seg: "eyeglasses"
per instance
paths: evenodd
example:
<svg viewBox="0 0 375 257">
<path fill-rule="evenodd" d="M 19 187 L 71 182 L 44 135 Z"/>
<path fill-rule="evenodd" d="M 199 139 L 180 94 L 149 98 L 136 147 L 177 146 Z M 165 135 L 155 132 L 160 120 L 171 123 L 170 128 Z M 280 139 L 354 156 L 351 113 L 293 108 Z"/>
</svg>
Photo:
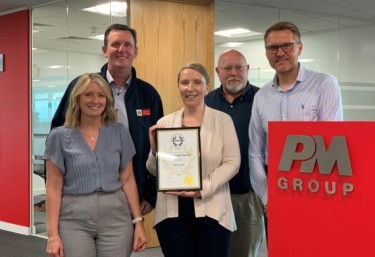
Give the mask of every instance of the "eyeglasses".
<svg viewBox="0 0 375 257">
<path fill-rule="evenodd" d="M 226 66 L 221 69 L 223 70 L 227 73 L 230 73 L 233 69 L 238 72 L 243 72 L 246 66 L 247 65 L 241 65 L 243 66 L 238 65 L 236 66 Z"/>
<path fill-rule="evenodd" d="M 274 54 L 278 52 L 279 48 L 281 48 L 285 53 L 289 52 L 293 50 L 295 45 L 300 44 L 297 42 L 289 42 L 291 43 L 287 43 L 280 45 L 271 45 L 266 47 L 266 49 L 267 53 Z"/>
</svg>

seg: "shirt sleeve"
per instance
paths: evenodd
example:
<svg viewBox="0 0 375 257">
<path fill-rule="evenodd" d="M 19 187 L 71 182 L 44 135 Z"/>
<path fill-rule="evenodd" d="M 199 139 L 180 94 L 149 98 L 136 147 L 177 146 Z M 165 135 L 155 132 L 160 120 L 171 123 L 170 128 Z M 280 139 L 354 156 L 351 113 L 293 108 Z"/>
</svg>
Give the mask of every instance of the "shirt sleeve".
<svg viewBox="0 0 375 257">
<path fill-rule="evenodd" d="M 151 151 L 151 147 L 150 146 L 150 150 L 147 161 L 146 162 L 146 167 L 149 173 L 154 176 L 157 176 L 157 161 L 156 156 L 153 155 Z M 165 127 L 166 125 L 165 123 L 161 121 L 163 119 L 159 119 L 156 124 L 158 125 L 162 125 L 160 126 Z"/>
<path fill-rule="evenodd" d="M 203 187 L 202 185 L 201 195 L 203 199 L 207 198 L 211 196 L 216 192 L 225 184 L 229 182 L 238 172 L 240 166 L 241 158 L 239 145 L 234 125 L 232 120 L 229 115 L 225 115 L 221 120 L 221 126 L 222 126 L 220 139 L 223 143 L 221 151 L 218 149 L 213 149 L 210 147 L 211 150 L 220 152 L 221 157 L 221 161 L 220 165 L 216 167 L 211 173 L 209 170 L 209 175 L 202 180 Z M 210 157 L 206 155 L 205 157 L 203 154 L 204 161 L 209 161 Z M 214 135 L 213 138 L 218 139 L 219 135 Z M 207 143 L 206 141 L 201 143 Z"/>
<path fill-rule="evenodd" d="M 260 198 L 264 205 L 267 205 L 268 199 L 268 186 L 267 175 L 265 169 L 265 155 L 267 140 L 267 134 L 265 130 L 262 126 L 262 121 L 259 112 L 257 103 L 258 99 L 256 94 L 254 101 L 252 109 L 252 114 L 249 126 L 249 139 L 250 139 L 248 152 L 249 158 L 250 178 L 252 186 L 255 192 Z"/>
<path fill-rule="evenodd" d="M 156 162 L 157 164 L 156 157 L 152 154 L 151 150 L 150 150 L 147 162 L 146 163 L 146 167 L 150 174 L 154 175 L 152 176 L 157 176 L 157 174 L 156 169 L 157 171 Z"/>
<path fill-rule="evenodd" d="M 343 121 L 343 109 L 341 93 L 339 85 L 337 80 L 333 75 L 328 75 L 324 81 L 322 85 L 322 91 L 320 95 L 319 104 L 319 121 Z"/>
<path fill-rule="evenodd" d="M 50 160 L 59 168 L 63 175 L 64 173 L 65 175 L 65 167 L 63 155 L 62 151 L 61 138 L 61 131 L 59 127 L 58 127 L 51 130 L 47 138 L 46 143 L 45 151 L 43 157 L 44 160 Z"/>
</svg>

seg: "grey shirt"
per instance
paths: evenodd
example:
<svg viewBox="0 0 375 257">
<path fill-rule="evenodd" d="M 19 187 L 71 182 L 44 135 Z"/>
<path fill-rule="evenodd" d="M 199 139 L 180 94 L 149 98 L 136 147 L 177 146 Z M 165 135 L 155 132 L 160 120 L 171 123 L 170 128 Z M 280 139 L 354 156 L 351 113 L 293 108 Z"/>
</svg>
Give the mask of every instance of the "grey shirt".
<svg viewBox="0 0 375 257">
<path fill-rule="evenodd" d="M 114 102 L 114 106 L 117 113 L 118 121 L 119 122 L 123 124 L 127 128 L 129 128 L 129 124 L 125 100 L 125 95 L 128 89 L 131 84 L 132 77 L 131 74 L 124 86 L 123 84 L 120 90 L 116 85 L 112 76 L 109 72 L 109 70 L 107 70 L 106 76 L 107 80 L 110 85 L 112 92 Z"/>
<path fill-rule="evenodd" d="M 70 128 L 63 126 L 55 128 L 51 131 L 47 139 L 45 152 L 43 158 L 45 160 L 51 160 L 60 170 L 64 177 L 63 194 L 89 194 L 99 191 L 110 192 L 119 189 L 121 185 L 119 178 L 120 173 L 135 154 L 135 149 L 128 129 L 118 122 L 114 124 L 109 126 L 102 126 L 100 129 L 97 143 L 94 152 L 89 146 L 81 134 L 78 128 Z"/>
</svg>

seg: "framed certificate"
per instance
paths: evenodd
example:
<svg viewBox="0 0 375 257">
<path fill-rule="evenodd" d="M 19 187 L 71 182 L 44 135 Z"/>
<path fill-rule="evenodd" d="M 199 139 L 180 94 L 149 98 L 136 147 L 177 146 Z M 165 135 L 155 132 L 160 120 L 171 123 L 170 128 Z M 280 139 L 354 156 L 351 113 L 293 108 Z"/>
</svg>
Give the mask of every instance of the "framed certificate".
<svg viewBox="0 0 375 257">
<path fill-rule="evenodd" d="M 202 190 L 201 158 L 200 137 L 200 127 L 189 127 L 187 128 L 162 128 L 156 130 L 156 140 L 157 150 L 156 154 L 157 162 L 157 183 L 158 191 L 187 191 Z"/>
</svg>

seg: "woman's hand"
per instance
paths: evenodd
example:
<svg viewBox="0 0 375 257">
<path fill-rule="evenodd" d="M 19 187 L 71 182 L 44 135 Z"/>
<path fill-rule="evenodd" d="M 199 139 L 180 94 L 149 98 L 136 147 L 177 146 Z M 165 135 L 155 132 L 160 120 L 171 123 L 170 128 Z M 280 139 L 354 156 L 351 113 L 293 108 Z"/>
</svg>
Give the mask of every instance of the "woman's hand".
<svg viewBox="0 0 375 257">
<path fill-rule="evenodd" d="M 196 198 L 201 198 L 201 196 L 200 191 L 169 191 L 164 193 L 169 194 L 183 197 Z"/>
<path fill-rule="evenodd" d="M 64 257 L 63 247 L 61 239 L 59 235 L 55 235 L 57 236 L 49 236 L 47 242 L 47 247 L 46 251 L 49 256 L 54 257 Z"/>
<path fill-rule="evenodd" d="M 143 225 L 143 221 L 142 221 L 135 223 L 135 228 L 133 237 L 133 251 L 136 252 L 142 251 L 145 250 L 147 244 L 147 240 L 145 232 Z"/>
</svg>

